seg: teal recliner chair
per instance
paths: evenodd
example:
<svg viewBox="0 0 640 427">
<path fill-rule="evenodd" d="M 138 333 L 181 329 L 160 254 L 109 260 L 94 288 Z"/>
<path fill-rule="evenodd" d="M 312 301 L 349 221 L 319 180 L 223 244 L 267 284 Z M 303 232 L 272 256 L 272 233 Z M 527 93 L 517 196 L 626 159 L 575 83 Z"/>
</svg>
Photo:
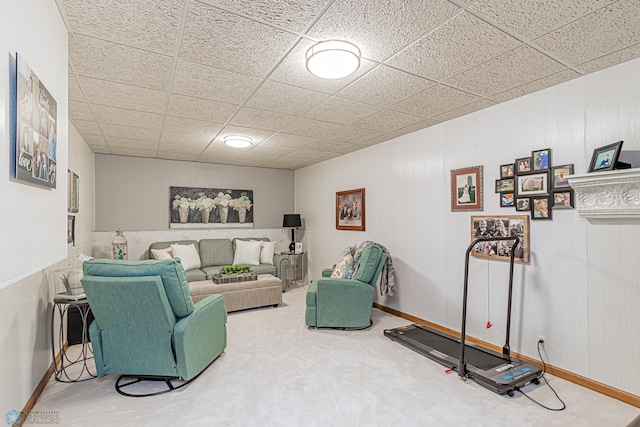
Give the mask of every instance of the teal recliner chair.
<svg viewBox="0 0 640 427">
<path fill-rule="evenodd" d="M 105 259 L 93 259 L 84 263 L 82 283 L 95 319 L 89 328 L 98 378 L 110 374 L 120 374 L 115 386 L 119 393 L 128 396 L 146 396 L 164 393 L 183 387 L 196 377 L 224 351 L 227 342 L 226 327 L 227 315 L 223 296 L 214 294 L 194 304 L 190 294 L 184 270 L 179 260 L 120 261 Z M 168 388 L 158 392 L 132 394 L 121 389 L 146 380 L 163 381 Z M 121 383 L 128 377 L 133 379 L 125 383 Z"/>
<path fill-rule="evenodd" d="M 376 283 L 387 260 L 387 256 L 378 245 L 370 245 L 363 250 L 358 268 L 352 279 L 330 278 L 333 270 L 329 268 L 323 270 L 322 278 L 312 281 L 307 291 L 305 321 L 308 327 L 325 327 L 347 329 L 363 329 L 372 325 L 371 314 Z"/>
</svg>

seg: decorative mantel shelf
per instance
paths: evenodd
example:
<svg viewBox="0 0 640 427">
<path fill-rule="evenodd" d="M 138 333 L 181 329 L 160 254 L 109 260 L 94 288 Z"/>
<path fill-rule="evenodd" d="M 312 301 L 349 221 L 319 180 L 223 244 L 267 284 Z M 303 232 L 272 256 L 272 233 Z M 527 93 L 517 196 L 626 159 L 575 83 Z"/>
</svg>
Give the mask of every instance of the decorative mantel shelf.
<svg viewBox="0 0 640 427">
<path fill-rule="evenodd" d="M 640 169 L 626 169 L 610 171 L 597 172 L 581 175 L 571 175 L 567 176 L 570 186 L 576 191 L 576 207 L 580 216 L 587 218 L 640 218 Z"/>
</svg>

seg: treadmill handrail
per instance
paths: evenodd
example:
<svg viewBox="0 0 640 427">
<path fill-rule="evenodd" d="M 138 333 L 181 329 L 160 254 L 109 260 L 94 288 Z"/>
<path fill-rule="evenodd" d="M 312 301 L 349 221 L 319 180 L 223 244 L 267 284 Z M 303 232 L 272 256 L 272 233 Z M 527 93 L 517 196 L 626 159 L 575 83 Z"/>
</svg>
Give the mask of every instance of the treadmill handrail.
<svg viewBox="0 0 640 427">
<path fill-rule="evenodd" d="M 510 361 L 510 351 L 509 344 L 510 336 L 511 308 L 513 281 L 513 277 L 515 253 L 514 249 L 517 247 L 520 241 L 519 237 L 493 237 L 489 238 L 479 238 L 473 241 L 466 250 L 465 263 L 465 270 L 463 296 L 462 322 L 460 344 L 460 354 L 458 363 L 458 374 L 461 378 L 465 378 L 467 373 L 465 358 L 466 317 L 467 308 L 468 290 L 469 257 L 471 251 L 477 243 L 484 242 L 513 240 L 514 244 L 510 253 L 509 293 L 508 298 L 508 302 L 506 336 L 505 346 L 503 348 L 503 354 L 507 356 Z"/>
</svg>

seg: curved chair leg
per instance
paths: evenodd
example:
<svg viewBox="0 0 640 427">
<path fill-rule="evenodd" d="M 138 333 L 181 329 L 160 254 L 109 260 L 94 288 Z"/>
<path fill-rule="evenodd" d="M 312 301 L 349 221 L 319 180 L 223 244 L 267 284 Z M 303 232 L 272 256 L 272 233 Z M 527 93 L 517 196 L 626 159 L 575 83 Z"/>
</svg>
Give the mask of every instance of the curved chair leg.
<svg viewBox="0 0 640 427">
<path fill-rule="evenodd" d="M 371 327 L 373 324 L 372 320 L 370 319 L 369 323 L 367 326 L 359 327 L 353 327 L 335 328 L 337 329 L 341 329 L 346 331 L 350 331 L 365 330 Z"/>
<path fill-rule="evenodd" d="M 178 378 L 172 377 L 134 377 L 121 375 L 115 383 L 115 389 L 119 394 L 130 397 L 143 397 L 159 395 L 179 389 L 187 385 L 197 377 L 197 376 L 188 381 L 183 381 Z M 128 386 L 142 382 L 143 381 L 164 381 L 168 389 L 152 393 L 134 394 L 126 392 L 122 389 Z M 133 380 L 123 384 L 120 382 L 125 378 L 137 378 Z M 181 381 L 181 384 L 175 386 L 171 381 Z"/>
</svg>

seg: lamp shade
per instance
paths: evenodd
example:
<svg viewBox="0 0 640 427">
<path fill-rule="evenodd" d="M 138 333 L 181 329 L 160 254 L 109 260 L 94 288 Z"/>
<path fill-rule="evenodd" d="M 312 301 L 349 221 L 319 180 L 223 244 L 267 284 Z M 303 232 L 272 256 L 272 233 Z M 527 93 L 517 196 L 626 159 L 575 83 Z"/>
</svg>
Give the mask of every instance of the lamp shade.
<svg viewBox="0 0 640 427">
<path fill-rule="evenodd" d="M 283 223 L 283 227 L 289 228 L 293 228 L 300 227 L 302 226 L 300 214 L 285 214 L 284 216 Z"/>
</svg>

